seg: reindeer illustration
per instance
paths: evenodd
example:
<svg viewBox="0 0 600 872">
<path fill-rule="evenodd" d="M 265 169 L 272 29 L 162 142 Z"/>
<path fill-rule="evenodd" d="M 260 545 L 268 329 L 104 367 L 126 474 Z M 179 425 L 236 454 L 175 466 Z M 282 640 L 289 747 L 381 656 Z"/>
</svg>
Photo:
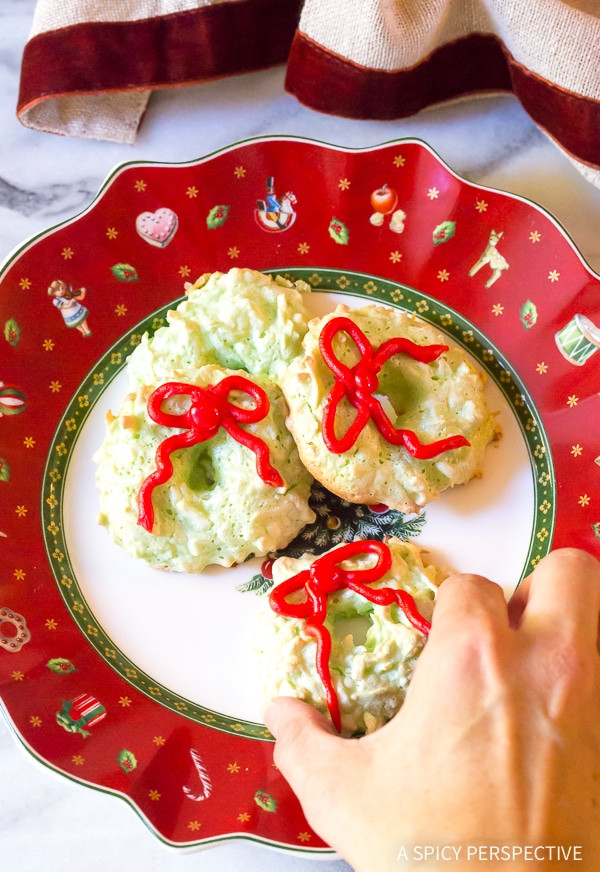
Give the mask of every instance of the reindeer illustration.
<svg viewBox="0 0 600 872">
<path fill-rule="evenodd" d="M 501 275 L 502 271 L 508 269 L 509 265 L 505 258 L 499 252 L 496 247 L 503 233 L 492 230 L 489 237 L 487 246 L 482 254 L 469 271 L 469 276 L 474 276 L 484 265 L 488 265 L 493 272 L 485 284 L 485 288 L 489 288 Z"/>
</svg>

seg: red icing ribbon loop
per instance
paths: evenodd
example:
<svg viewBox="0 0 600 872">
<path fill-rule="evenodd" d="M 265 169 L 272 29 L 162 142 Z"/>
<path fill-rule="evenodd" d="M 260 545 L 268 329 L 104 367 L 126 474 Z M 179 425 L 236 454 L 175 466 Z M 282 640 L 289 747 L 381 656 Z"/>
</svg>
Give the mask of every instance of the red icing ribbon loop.
<svg viewBox="0 0 600 872">
<path fill-rule="evenodd" d="M 281 616 L 306 620 L 306 633 L 315 639 L 317 645 L 316 668 L 324 687 L 329 712 L 336 731 L 341 732 L 341 716 L 338 699 L 332 683 L 329 665 L 331 650 L 331 636 L 324 624 L 327 612 L 327 596 L 346 587 L 374 604 L 385 606 L 397 603 L 412 626 L 425 635 L 429 634 L 430 624 L 419 612 L 414 599 L 407 591 L 386 587 L 373 590 L 367 585 L 384 577 L 391 567 L 392 558 L 389 546 L 377 540 L 358 540 L 346 544 L 317 558 L 310 567 L 283 581 L 272 590 L 269 596 L 269 603 L 272 609 Z M 376 562 L 372 566 L 351 570 L 344 569 L 340 564 L 354 556 L 376 554 Z M 288 597 L 301 591 L 305 592 L 305 598 L 298 602 L 289 602 Z"/>
<path fill-rule="evenodd" d="M 265 483 L 274 487 L 282 487 L 283 481 L 279 473 L 270 463 L 268 447 L 259 437 L 242 429 L 240 425 L 259 422 L 267 415 L 270 407 L 268 396 L 262 388 L 242 376 L 232 374 L 213 386 L 204 387 L 178 382 L 168 382 L 161 385 L 152 392 L 147 403 L 148 414 L 155 423 L 166 427 L 181 428 L 183 432 L 167 437 L 157 448 L 155 461 L 156 469 L 143 482 L 138 494 L 138 523 L 151 533 L 154 525 L 153 492 L 156 487 L 167 482 L 174 473 L 170 455 L 176 450 L 210 440 L 222 426 L 232 438 L 255 453 L 257 473 Z M 185 412 L 174 414 L 163 411 L 162 403 L 175 396 L 189 396 L 190 404 Z M 227 399 L 232 391 L 244 392 L 255 401 L 251 408 L 243 408 Z"/>
<path fill-rule="evenodd" d="M 446 451 L 470 445 L 469 441 L 462 435 L 452 436 L 426 444 L 421 443 L 414 431 L 395 427 L 385 413 L 379 400 L 374 395 L 379 385 L 378 374 L 385 362 L 396 354 L 404 354 L 419 362 L 432 363 L 448 350 L 448 346 L 439 344 L 419 345 L 403 337 L 390 338 L 375 349 L 363 332 L 352 320 L 346 317 L 335 317 L 325 324 L 319 338 L 319 348 L 324 361 L 335 377 L 335 382 L 326 400 L 323 415 L 323 438 L 326 446 L 332 453 L 341 454 L 352 448 L 366 423 L 371 419 L 381 434 L 390 444 L 403 446 L 414 457 L 421 459 L 430 459 Z M 333 342 L 336 335 L 341 332 L 346 333 L 354 342 L 361 356 L 360 360 L 353 367 L 349 367 L 338 359 L 333 349 Z M 339 404 L 345 398 L 356 408 L 356 415 L 344 435 L 338 438 L 335 433 L 335 420 Z"/>
</svg>

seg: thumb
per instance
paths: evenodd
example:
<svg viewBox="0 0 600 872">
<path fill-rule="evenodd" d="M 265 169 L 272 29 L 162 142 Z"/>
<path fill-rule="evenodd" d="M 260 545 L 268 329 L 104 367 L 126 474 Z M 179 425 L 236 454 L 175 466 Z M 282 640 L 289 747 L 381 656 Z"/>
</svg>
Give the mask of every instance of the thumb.
<svg viewBox="0 0 600 872">
<path fill-rule="evenodd" d="M 332 726 L 325 716 L 308 704 L 290 697 L 278 697 L 271 702 L 264 713 L 265 723 L 276 738 L 274 762 L 292 788 L 307 814 L 309 801 L 315 794 L 315 784 L 321 789 L 331 780 L 331 773 L 341 768 L 349 749 L 350 742 L 334 734 Z"/>
</svg>

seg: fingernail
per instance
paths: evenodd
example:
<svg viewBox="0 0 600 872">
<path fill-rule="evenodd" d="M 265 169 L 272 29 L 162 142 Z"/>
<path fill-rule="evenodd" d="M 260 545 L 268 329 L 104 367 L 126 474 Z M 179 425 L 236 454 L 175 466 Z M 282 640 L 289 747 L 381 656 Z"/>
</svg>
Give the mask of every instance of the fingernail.
<svg viewBox="0 0 600 872">
<path fill-rule="evenodd" d="M 276 737 L 281 714 L 280 707 L 275 701 L 271 701 L 266 708 L 263 715 L 264 721 L 270 732 Z"/>
</svg>

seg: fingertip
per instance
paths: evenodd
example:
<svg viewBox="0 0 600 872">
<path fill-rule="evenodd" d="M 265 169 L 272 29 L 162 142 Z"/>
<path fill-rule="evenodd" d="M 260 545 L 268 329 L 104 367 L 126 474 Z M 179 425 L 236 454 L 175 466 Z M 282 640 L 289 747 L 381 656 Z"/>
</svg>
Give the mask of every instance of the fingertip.
<svg viewBox="0 0 600 872">
<path fill-rule="evenodd" d="M 527 580 L 527 598 L 520 622 L 521 627 L 539 627 L 544 625 L 569 634 L 575 628 L 580 639 L 590 638 L 596 643 L 598 631 L 598 614 L 600 610 L 600 562 L 589 552 L 578 548 L 564 547 L 550 552 L 538 564 Z"/>
<path fill-rule="evenodd" d="M 268 703 L 263 713 L 263 718 L 267 727 L 277 740 L 281 733 L 290 723 L 295 723 L 299 726 L 316 727 L 328 733 L 333 734 L 332 726 L 325 716 L 311 705 L 296 698 L 281 696 L 273 699 Z"/>
<path fill-rule="evenodd" d="M 584 577 L 594 576 L 600 581 L 600 563 L 597 558 L 587 551 L 579 548 L 571 547 L 562 547 L 553 551 L 542 560 L 539 565 L 551 562 L 559 562 L 564 565 L 565 569 L 569 569 L 574 573 L 580 574 Z"/>
<path fill-rule="evenodd" d="M 464 622 L 483 615 L 498 621 L 503 625 L 508 624 L 506 600 L 501 586 L 485 577 L 469 573 L 457 573 L 448 577 L 441 585 L 437 593 L 431 628 L 439 632 L 441 628 L 462 628 Z"/>
<path fill-rule="evenodd" d="M 334 734 L 331 724 L 327 718 L 312 706 L 300 700 L 289 697 L 277 697 L 270 702 L 264 712 L 265 724 L 276 739 L 274 750 L 274 762 L 303 804 L 309 797 L 311 786 L 316 780 L 326 783 L 329 763 L 332 754 L 344 753 L 346 741 Z"/>
<path fill-rule="evenodd" d="M 281 707 L 278 703 L 278 699 L 272 699 L 266 706 L 262 714 L 263 720 L 268 729 L 275 738 L 277 738 L 278 727 L 281 714 Z"/>
</svg>

